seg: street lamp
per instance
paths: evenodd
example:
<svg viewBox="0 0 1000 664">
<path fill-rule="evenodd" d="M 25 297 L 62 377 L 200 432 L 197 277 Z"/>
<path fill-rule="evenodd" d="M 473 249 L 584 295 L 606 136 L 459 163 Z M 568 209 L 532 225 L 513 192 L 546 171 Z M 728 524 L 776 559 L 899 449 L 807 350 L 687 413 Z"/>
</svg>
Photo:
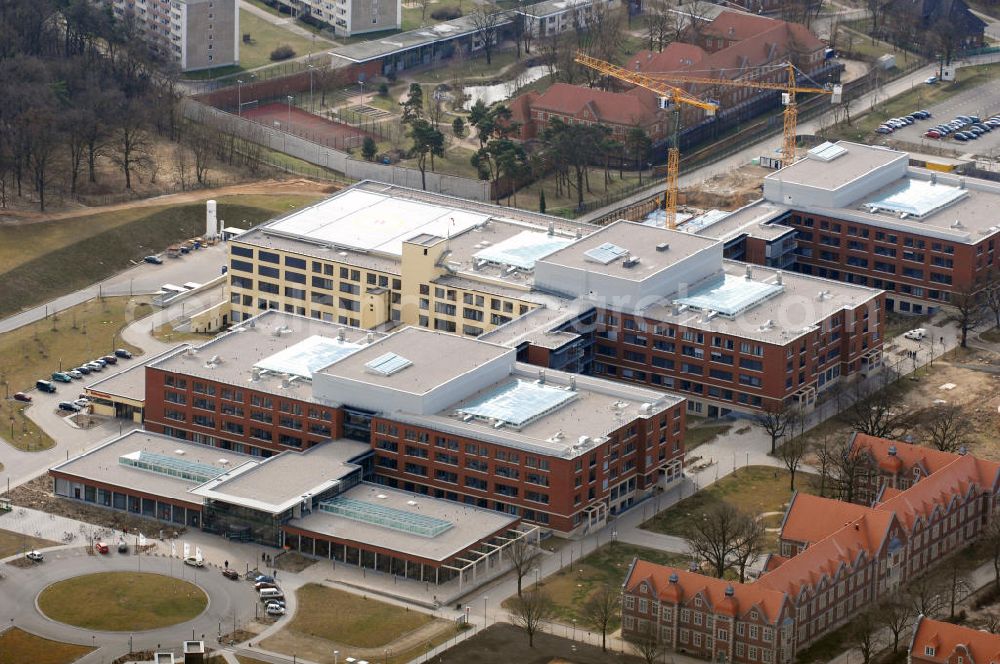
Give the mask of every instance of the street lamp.
<svg viewBox="0 0 1000 664">
<path fill-rule="evenodd" d="M 334 650 L 333 654 L 334 654 L 335 661 L 334 664 L 339 664 L 339 650 Z"/>
<path fill-rule="evenodd" d="M 360 86 L 361 90 L 361 101 L 360 105 L 363 111 L 364 103 L 364 80 L 359 78 L 358 82 Z"/>
<path fill-rule="evenodd" d="M 238 86 L 238 117 L 241 117 L 242 106 L 241 95 L 241 89 L 243 84 L 243 80 L 239 79 L 237 80 Z"/>
<path fill-rule="evenodd" d="M 577 619 L 574 618 L 572 621 L 573 625 L 573 633 L 572 640 L 576 641 L 575 640 L 576 629 Z"/>
<path fill-rule="evenodd" d="M 487 608 L 488 596 L 484 596 L 484 627 L 488 625 Z"/>
<path fill-rule="evenodd" d="M 310 110 L 315 111 L 313 93 L 313 75 L 315 68 L 312 64 L 308 64 L 307 67 L 309 73 L 310 87 Z"/>
<path fill-rule="evenodd" d="M 291 123 L 290 119 L 291 109 L 291 105 L 294 98 L 292 95 L 287 95 L 288 112 L 287 117 L 287 124 L 286 131 L 290 130 Z"/>
</svg>

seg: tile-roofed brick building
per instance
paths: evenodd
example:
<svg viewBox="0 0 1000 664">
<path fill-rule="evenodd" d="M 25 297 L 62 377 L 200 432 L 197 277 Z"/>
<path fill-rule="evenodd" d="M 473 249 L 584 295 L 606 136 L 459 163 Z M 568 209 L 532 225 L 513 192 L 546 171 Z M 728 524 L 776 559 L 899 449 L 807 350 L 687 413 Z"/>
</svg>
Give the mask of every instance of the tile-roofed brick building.
<svg viewBox="0 0 1000 664">
<path fill-rule="evenodd" d="M 969 664 L 1000 664 L 1000 635 L 995 634 L 920 616 L 916 623 L 908 652 L 908 664 L 958 664 L 962 662 Z"/>
<path fill-rule="evenodd" d="M 881 500 L 870 507 L 802 494 L 794 495 L 781 526 L 780 553 L 767 557 L 762 575 L 752 584 L 735 584 L 641 561 L 634 564 L 624 584 L 623 635 L 630 640 L 650 635 L 649 616 L 660 616 L 660 636 L 673 648 L 717 660 L 720 649 L 692 641 L 694 632 L 663 631 L 662 617 L 687 606 L 687 598 L 702 596 L 715 608 L 720 587 L 724 598 L 784 597 L 783 603 L 772 599 L 772 606 L 784 606 L 783 643 L 764 658 L 757 642 L 754 661 L 782 662 L 846 622 L 858 611 L 875 603 L 935 563 L 965 547 L 974 540 L 996 509 L 1000 490 L 1000 463 L 960 454 L 943 453 L 900 442 L 858 436 L 851 442 L 869 454 L 874 468 L 896 473 L 898 463 L 921 470 L 919 480 L 901 489 L 881 483 Z M 737 630 L 728 661 L 742 662 L 752 644 Z M 659 601 L 661 614 L 636 611 L 638 596 Z M 911 661 L 930 662 L 953 662 L 958 660 L 943 658 Z M 646 632 L 640 632 L 641 620 L 647 620 Z"/>
<path fill-rule="evenodd" d="M 556 82 L 540 95 L 528 92 L 512 101 L 514 120 L 521 123 L 521 139 L 535 138 L 554 117 L 568 123 L 599 123 L 610 128 L 617 140 L 622 140 L 631 128 L 642 127 L 654 142 L 665 140 L 668 122 L 666 114 L 658 108 L 657 98 L 650 92 L 638 87 L 623 93 L 603 91 L 599 89 Z"/>
</svg>

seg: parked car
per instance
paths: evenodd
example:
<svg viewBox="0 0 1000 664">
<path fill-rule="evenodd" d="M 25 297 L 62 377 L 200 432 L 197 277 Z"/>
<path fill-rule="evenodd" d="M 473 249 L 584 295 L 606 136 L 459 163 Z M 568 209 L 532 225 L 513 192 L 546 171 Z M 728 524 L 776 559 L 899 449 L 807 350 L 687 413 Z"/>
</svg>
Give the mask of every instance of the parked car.
<svg viewBox="0 0 1000 664">
<path fill-rule="evenodd" d="M 93 364 L 97 364 L 103 368 L 107 366 L 108 362 L 102 358 L 96 358 L 90 363 Z"/>
<path fill-rule="evenodd" d="M 204 560 L 191 556 L 184 558 L 184 564 L 195 567 L 204 567 Z"/>
<path fill-rule="evenodd" d="M 226 568 L 222 570 L 222 575 L 229 579 L 234 580 L 240 580 L 240 575 L 238 571 L 230 568 Z"/>
<path fill-rule="evenodd" d="M 285 614 L 285 608 L 281 607 L 276 604 L 271 603 L 266 606 L 266 614 L 274 616 L 281 616 Z"/>
<path fill-rule="evenodd" d="M 133 356 L 131 352 L 126 349 L 121 348 L 114 350 L 114 355 L 120 358 L 125 359 L 132 359 Z"/>
<path fill-rule="evenodd" d="M 941 133 L 935 130 L 929 130 L 924 133 L 925 137 L 934 139 L 938 139 L 941 137 Z"/>
<path fill-rule="evenodd" d="M 58 382 L 69 383 L 73 380 L 69 374 L 64 372 L 53 372 L 51 376 L 52 380 Z"/>
<path fill-rule="evenodd" d="M 20 401 L 29 403 L 33 400 L 31 396 L 23 392 L 16 392 L 13 396 L 13 400 Z"/>
<path fill-rule="evenodd" d="M 939 79 L 937 76 L 931 76 L 924 80 L 924 83 L 929 85 L 933 85 L 937 83 L 938 83 Z"/>
<path fill-rule="evenodd" d="M 992 131 L 992 127 L 984 123 L 976 123 L 973 128 L 977 128 L 987 133 L 991 131 Z"/>
<path fill-rule="evenodd" d="M 72 402 L 63 401 L 58 403 L 58 410 L 62 411 L 75 412 L 81 412 L 81 407 Z"/>
<path fill-rule="evenodd" d="M 894 132 L 893 128 L 884 125 L 878 127 L 875 131 L 880 134 L 890 134 Z"/>
<path fill-rule="evenodd" d="M 118 358 L 114 355 L 106 355 L 99 358 L 104 361 L 108 364 L 115 365 L 117 364 Z"/>
<path fill-rule="evenodd" d="M 102 371 L 103 367 L 102 365 L 95 362 L 89 362 L 84 365 L 93 372 L 98 372 Z"/>
<path fill-rule="evenodd" d="M 973 123 L 977 123 L 981 122 L 979 116 L 974 115 L 970 115 L 969 117 L 968 115 L 969 121 L 969 122 Z"/>
<path fill-rule="evenodd" d="M 968 124 L 972 122 L 972 118 L 969 116 L 960 115 L 955 118 L 958 121 L 960 121 L 965 124 Z"/>
<path fill-rule="evenodd" d="M 56 393 L 56 387 L 52 382 L 45 380 L 41 379 L 36 381 L 36 388 L 43 392 L 52 393 Z"/>
<path fill-rule="evenodd" d="M 969 140 L 965 133 L 963 132 L 959 132 L 954 135 L 954 139 L 963 142 Z"/>
<path fill-rule="evenodd" d="M 117 549 L 120 554 L 128 553 L 129 549 L 128 543 L 124 539 L 120 539 L 118 544 Z"/>
<path fill-rule="evenodd" d="M 91 369 L 89 367 L 85 366 L 80 366 L 75 369 L 75 371 L 77 371 L 84 375 L 88 375 L 91 373 Z"/>
<path fill-rule="evenodd" d="M 286 608 L 286 603 L 284 599 L 272 599 L 267 601 L 267 605 L 276 605 L 282 608 Z"/>
<path fill-rule="evenodd" d="M 266 588 L 278 588 L 277 584 L 273 582 L 258 582 L 253 585 L 256 592 Z"/>
<path fill-rule="evenodd" d="M 93 545 L 96 551 L 101 554 L 109 554 L 109 548 L 107 544 L 103 541 L 98 541 Z"/>
<path fill-rule="evenodd" d="M 275 579 L 273 576 L 260 574 L 254 577 L 254 583 L 265 582 L 269 582 L 273 583 Z"/>
<path fill-rule="evenodd" d="M 74 379 L 83 379 L 83 374 L 75 369 L 71 369 L 64 372 Z"/>
<path fill-rule="evenodd" d="M 73 401 L 72 403 L 82 409 L 90 405 L 90 398 L 82 397 Z"/>
<path fill-rule="evenodd" d="M 26 553 L 25 557 L 29 560 L 36 562 L 43 562 L 44 558 L 43 554 L 37 551 L 33 550 Z"/>
<path fill-rule="evenodd" d="M 156 255 L 150 255 L 143 258 L 146 263 L 155 264 L 159 265 L 163 263 L 163 259 Z"/>
<path fill-rule="evenodd" d="M 916 328 L 906 332 L 903 336 L 908 339 L 917 340 L 917 341 L 922 340 L 926 337 L 927 333 L 926 329 L 922 328 Z"/>
</svg>

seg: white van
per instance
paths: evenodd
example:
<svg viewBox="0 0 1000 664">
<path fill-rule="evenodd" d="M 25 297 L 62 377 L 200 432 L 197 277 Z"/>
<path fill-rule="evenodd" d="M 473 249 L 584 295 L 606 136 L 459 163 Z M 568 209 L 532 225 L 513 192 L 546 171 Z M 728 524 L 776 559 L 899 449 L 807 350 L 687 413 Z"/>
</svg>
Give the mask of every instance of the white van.
<svg viewBox="0 0 1000 664">
<path fill-rule="evenodd" d="M 264 588 L 259 591 L 259 596 L 262 601 L 273 599 L 279 599 L 283 598 L 283 592 L 278 588 Z"/>
</svg>

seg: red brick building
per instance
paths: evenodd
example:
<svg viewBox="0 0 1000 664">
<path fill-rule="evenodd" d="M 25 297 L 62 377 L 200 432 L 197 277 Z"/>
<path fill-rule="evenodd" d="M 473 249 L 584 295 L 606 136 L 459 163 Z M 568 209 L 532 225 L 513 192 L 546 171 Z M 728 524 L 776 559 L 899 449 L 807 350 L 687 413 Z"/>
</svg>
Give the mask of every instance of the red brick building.
<svg viewBox="0 0 1000 664">
<path fill-rule="evenodd" d="M 611 129 L 613 138 L 622 142 L 630 130 L 636 127 L 642 128 L 655 143 L 666 140 L 669 122 L 668 114 L 659 109 L 656 96 L 645 89 L 635 88 L 626 92 L 611 92 L 584 86 L 577 86 L 564 83 L 555 83 L 541 94 L 530 92 L 512 101 L 512 115 L 514 120 L 521 124 L 519 137 L 525 140 L 535 138 L 555 118 L 569 124 L 601 124 Z"/>
<path fill-rule="evenodd" d="M 773 606 L 784 606 L 781 642 L 769 638 L 763 652 L 759 643 L 749 639 L 751 633 L 737 629 L 735 641 L 719 641 L 732 638 L 732 632 L 720 629 L 699 638 L 697 646 L 692 641 L 674 640 L 674 634 L 650 629 L 649 616 L 660 617 L 690 606 L 690 598 L 705 594 L 704 588 L 726 582 L 644 562 L 634 564 L 624 584 L 623 633 L 626 639 L 643 639 L 654 633 L 676 650 L 689 652 L 714 661 L 738 661 L 789 662 L 798 651 L 849 621 L 852 616 L 874 604 L 943 559 L 964 548 L 975 539 L 996 508 L 1000 491 L 1000 464 L 966 455 L 953 455 L 950 462 L 924 475 L 907 489 L 896 489 L 884 484 L 878 503 L 870 507 L 796 493 L 781 524 L 780 555 L 772 555 L 766 562 L 763 574 L 752 584 L 732 584 L 723 596 L 729 598 L 751 597 L 738 603 L 740 616 L 766 592 L 774 593 Z M 893 445 L 876 444 L 868 448 L 876 467 L 895 466 L 893 447 L 904 450 L 900 456 L 914 461 L 921 456 L 914 446 L 898 442 Z M 718 614 L 719 601 L 715 598 L 706 609 Z M 770 620 L 779 614 L 772 610 L 767 616 Z M 750 647 L 757 648 L 753 657 L 748 655 Z M 951 659 L 926 660 L 942 663 Z M 897 472 L 885 476 L 898 478 Z"/>
<path fill-rule="evenodd" d="M 1000 664 L 1000 635 L 920 616 L 917 621 L 908 651 L 907 664 Z"/>
</svg>

